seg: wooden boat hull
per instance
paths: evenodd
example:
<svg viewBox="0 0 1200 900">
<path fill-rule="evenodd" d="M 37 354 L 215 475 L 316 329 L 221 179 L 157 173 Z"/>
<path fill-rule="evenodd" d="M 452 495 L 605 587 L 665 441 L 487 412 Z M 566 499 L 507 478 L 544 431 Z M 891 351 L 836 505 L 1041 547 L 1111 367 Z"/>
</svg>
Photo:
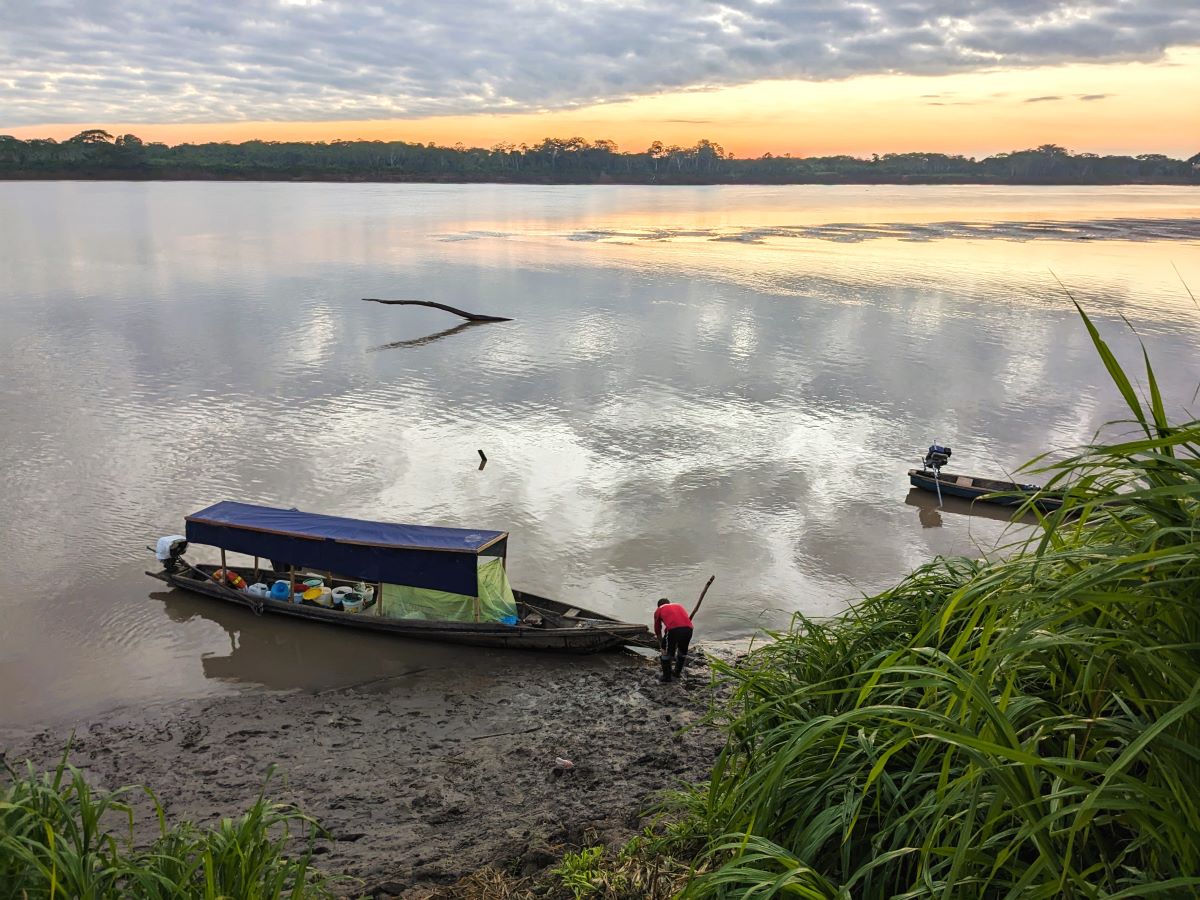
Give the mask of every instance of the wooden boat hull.
<svg viewBox="0 0 1200 900">
<path fill-rule="evenodd" d="M 943 472 L 936 479 L 932 471 L 914 469 L 909 471 L 910 485 L 936 494 L 939 487 L 942 494 L 982 502 L 1005 506 L 1018 506 L 1025 503 L 1031 496 L 1038 495 L 1034 505 L 1042 511 L 1052 511 L 1062 507 L 1062 500 L 1056 496 L 1044 494 L 1038 486 Z M 986 496 L 1003 492 L 1009 496 Z"/>
<path fill-rule="evenodd" d="M 483 647 L 589 653 L 615 649 L 628 645 L 655 647 L 652 635 L 645 626 L 621 622 L 606 616 L 549 599 L 513 590 L 520 611 L 537 612 L 548 621 L 540 627 L 521 624 L 439 622 L 386 618 L 375 614 L 374 609 L 352 613 L 311 605 L 255 597 L 185 572 L 147 571 L 148 575 L 177 588 L 250 609 L 261 604 L 262 612 L 339 626 L 390 634 L 401 637 Z M 239 573 L 245 577 L 254 573 L 244 570 Z M 204 571 L 217 567 L 203 566 Z"/>
</svg>

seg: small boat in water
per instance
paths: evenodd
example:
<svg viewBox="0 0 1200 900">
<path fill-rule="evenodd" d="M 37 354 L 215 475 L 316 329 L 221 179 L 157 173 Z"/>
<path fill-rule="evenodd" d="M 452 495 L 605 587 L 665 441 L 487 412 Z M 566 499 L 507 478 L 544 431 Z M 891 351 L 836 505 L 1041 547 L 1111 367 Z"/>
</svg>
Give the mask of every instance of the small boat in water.
<svg viewBox="0 0 1200 900">
<path fill-rule="evenodd" d="M 160 539 L 157 554 L 164 568 L 147 574 L 171 586 L 266 613 L 413 638 L 487 647 L 592 652 L 629 645 L 656 646 L 647 626 L 623 622 L 577 606 L 511 589 L 506 573 L 507 532 L 383 523 L 224 501 L 186 517 L 185 534 Z M 194 565 L 182 558 L 190 542 L 220 549 L 222 565 Z M 227 550 L 254 557 L 252 566 L 226 565 Z"/>
<path fill-rule="evenodd" d="M 922 469 L 910 469 L 908 473 L 911 486 L 935 493 L 940 497 L 944 495 L 1006 506 L 1021 506 L 1033 498 L 1035 507 L 1043 511 L 1052 511 L 1060 508 L 1063 502 L 1060 495 L 1045 492 L 1041 486 L 951 473 L 942 471 L 942 467 L 948 463 L 953 451 L 950 447 L 933 443 L 922 460 Z"/>
<path fill-rule="evenodd" d="M 1035 496 L 1034 506 L 1043 511 L 1052 511 L 1062 506 L 1062 499 L 1056 495 L 1044 493 L 1040 486 L 952 473 L 929 469 L 913 469 L 908 472 L 910 484 L 917 488 L 936 493 L 940 489 L 942 495 L 964 498 L 969 500 L 1008 506 L 1019 506 Z"/>
</svg>

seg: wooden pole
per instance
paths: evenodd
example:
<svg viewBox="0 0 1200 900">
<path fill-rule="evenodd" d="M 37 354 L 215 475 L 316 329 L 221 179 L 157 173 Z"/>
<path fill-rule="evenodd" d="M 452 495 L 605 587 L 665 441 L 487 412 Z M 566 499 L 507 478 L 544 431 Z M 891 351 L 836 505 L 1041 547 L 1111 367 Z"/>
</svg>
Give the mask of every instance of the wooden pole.
<svg viewBox="0 0 1200 900">
<path fill-rule="evenodd" d="M 222 547 L 220 552 L 221 558 L 221 567 L 223 571 L 222 579 L 228 581 L 227 575 L 228 575 L 226 560 L 226 551 Z"/>
<path fill-rule="evenodd" d="M 706 594 L 715 579 L 715 575 L 711 575 L 705 585 L 694 608 L 691 610 L 690 618 L 695 618 Z"/>
<path fill-rule="evenodd" d="M 260 580 L 259 565 L 259 557 L 255 554 L 254 561 L 254 580 L 256 583 Z"/>
</svg>

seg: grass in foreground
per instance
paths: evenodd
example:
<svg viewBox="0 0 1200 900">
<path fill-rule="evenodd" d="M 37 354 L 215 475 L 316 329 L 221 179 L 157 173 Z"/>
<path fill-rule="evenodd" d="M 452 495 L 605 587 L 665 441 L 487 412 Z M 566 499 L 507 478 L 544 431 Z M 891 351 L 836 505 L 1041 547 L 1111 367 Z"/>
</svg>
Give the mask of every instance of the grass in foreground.
<svg viewBox="0 0 1200 900">
<path fill-rule="evenodd" d="M 93 788 L 65 756 L 54 771 L 38 775 L 30 765 L 23 774 L 6 766 L 8 782 L 0 792 L 0 898 L 81 898 L 97 900 L 112 898 L 186 898 L 260 900 L 333 897 L 328 880 L 310 867 L 312 843 L 318 832 L 316 822 L 292 807 L 269 803 L 262 794 L 240 819 L 225 819 L 207 830 L 186 822 L 168 829 L 161 807 L 148 789 L 126 787 L 110 792 Z M 158 814 L 159 836 L 149 848 L 135 848 L 133 841 L 134 813 L 124 798 L 141 789 L 151 796 Z M 305 836 L 298 855 L 289 856 L 296 830 Z"/>
<path fill-rule="evenodd" d="M 1087 316 L 1083 317 L 1099 352 L 1136 418 L 1137 439 L 1092 448 L 1053 467 L 1050 488 L 1070 487 L 1068 505 L 1044 519 L 1041 532 L 1006 560 L 990 563 L 941 558 L 833 622 L 802 620 L 737 666 L 717 666 L 737 689 L 723 716 L 729 742 L 706 789 L 689 797 L 689 832 L 711 835 L 698 857 L 701 869 L 682 893 L 692 898 L 1075 897 L 1200 897 L 1200 422 L 1171 426 L 1147 360 L 1149 398 L 1145 407 Z"/>
</svg>

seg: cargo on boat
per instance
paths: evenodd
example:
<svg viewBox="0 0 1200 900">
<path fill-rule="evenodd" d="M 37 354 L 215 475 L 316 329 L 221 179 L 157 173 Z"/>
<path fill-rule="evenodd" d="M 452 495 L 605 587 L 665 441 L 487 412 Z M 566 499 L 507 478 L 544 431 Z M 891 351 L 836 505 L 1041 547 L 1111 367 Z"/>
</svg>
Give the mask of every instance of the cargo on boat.
<svg viewBox="0 0 1200 900">
<path fill-rule="evenodd" d="M 258 614 L 269 613 L 407 637 L 479 646 L 591 652 L 629 645 L 655 646 L 645 625 L 626 623 L 582 607 L 514 590 L 507 579 L 507 532 L 385 523 L 224 501 L 186 517 L 185 534 L 160 538 L 156 553 L 164 568 L 147 574 L 181 589 L 244 606 Z M 183 557 L 191 543 L 220 549 L 222 565 L 193 565 Z M 227 551 L 254 557 L 253 565 L 226 565 Z"/>
</svg>

